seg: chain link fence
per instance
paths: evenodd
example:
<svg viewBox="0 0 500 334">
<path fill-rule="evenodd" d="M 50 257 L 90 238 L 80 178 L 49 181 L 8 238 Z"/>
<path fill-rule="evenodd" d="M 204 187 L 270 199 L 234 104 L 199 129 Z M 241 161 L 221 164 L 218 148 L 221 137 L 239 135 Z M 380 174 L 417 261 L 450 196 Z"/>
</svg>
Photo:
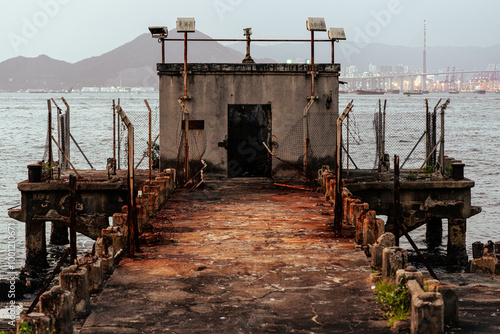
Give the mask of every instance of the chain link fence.
<svg viewBox="0 0 500 334">
<path fill-rule="evenodd" d="M 133 164 L 135 169 L 149 169 L 148 156 L 149 130 L 149 111 L 144 103 L 144 109 L 139 109 L 127 110 L 126 106 L 123 107 L 126 114 L 131 122 L 134 126 L 134 160 Z M 117 169 L 127 169 L 128 150 L 127 127 L 118 117 L 117 144 Z M 152 151 L 153 168 L 157 167 L 158 160 L 159 140 L 159 106 L 151 106 L 151 123 Z"/>
<path fill-rule="evenodd" d="M 377 169 L 380 159 L 384 153 L 389 155 L 391 162 L 395 154 L 401 157 L 401 168 L 418 170 L 423 165 L 432 148 L 438 143 L 441 133 L 440 101 L 435 107 L 429 106 L 429 117 L 425 108 L 419 111 L 411 110 L 394 112 L 388 104 L 384 110 L 383 103 L 377 103 L 372 111 L 355 109 L 355 107 L 343 123 L 343 168 L 356 169 Z M 427 163 L 433 165 L 437 162 L 431 158 L 440 152 L 437 147 Z"/>
</svg>

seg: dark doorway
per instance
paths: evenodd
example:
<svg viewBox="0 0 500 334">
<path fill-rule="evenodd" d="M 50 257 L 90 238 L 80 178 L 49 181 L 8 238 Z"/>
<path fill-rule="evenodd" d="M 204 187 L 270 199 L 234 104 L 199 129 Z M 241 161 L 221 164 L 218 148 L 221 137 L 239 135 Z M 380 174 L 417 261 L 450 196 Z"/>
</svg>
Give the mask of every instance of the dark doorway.
<svg viewBox="0 0 500 334">
<path fill-rule="evenodd" d="M 262 143 L 264 142 L 270 148 L 271 134 L 271 104 L 257 105 L 246 105 L 228 105 L 228 175 L 231 177 L 259 177 L 271 175 L 271 158 L 269 153 Z"/>
</svg>

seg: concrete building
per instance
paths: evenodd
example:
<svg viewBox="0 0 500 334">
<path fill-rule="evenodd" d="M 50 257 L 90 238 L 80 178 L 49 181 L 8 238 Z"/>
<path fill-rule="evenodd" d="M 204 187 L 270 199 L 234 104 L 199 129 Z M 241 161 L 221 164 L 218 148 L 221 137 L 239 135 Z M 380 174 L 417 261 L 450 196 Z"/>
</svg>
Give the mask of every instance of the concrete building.
<svg viewBox="0 0 500 334">
<path fill-rule="evenodd" d="M 335 138 L 334 128 L 338 113 L 339 64 L 315 64 L 314 94 L 313 103 L 307 108 L 311 98 L 311 65 L 305 64 L 188 64 L 188 72 L 186 84 L 188 98 L 184 98 L 184 89 L 183 64 L 157 64 L 160 81 L 160 160 L 161 168 L 175 167 L 185 154 L 185 143 L 182 132 L 185 112 L 189 112 L 189 144 L 190 166 L 194 165 L 196 159 L 202 158 L 209 166 L 208 170 L 222 172 L 231 177 L 244 176 L 270 176 L 279 170 L 279 161 L 272 161 L 270 154 L 262 142 L 274 151 L 280 146 L 289 145 L 294 147 L 287 151 L 289 161 L 303 162 L 303 137 L 309 138 L 308 145 L 312 145 L 321 138 Z M 309 151 L 316 159 L 333 161 L 335 144 L 333 139 L 326 149 Z M 319 123 L 310 119 L 315 115 L 321 115 L 321 124 L 305 124 L 294 137 L 299 138 L 298 142 L 284 142 L 302 121 Z M 308 133 L 304 128 L 315 129 Z M 308 121 L 303 117 L 308 114 Z"/>
</svg>

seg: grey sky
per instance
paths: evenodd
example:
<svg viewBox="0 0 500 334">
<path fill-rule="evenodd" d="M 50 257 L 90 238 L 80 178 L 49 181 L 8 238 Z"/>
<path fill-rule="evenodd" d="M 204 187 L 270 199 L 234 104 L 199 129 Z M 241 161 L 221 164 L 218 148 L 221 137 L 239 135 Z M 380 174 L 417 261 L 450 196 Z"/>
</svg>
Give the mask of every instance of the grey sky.
<svg viewBox="0 0 500 334">
<path fill-rule="evenodd" d="M 496 0 L 312 0 L 305 1 L 246 0 L 94 0 L 0 0 L 0 61 L 18 56 L 35 57 L 41 54 L 46 54 L 54 58 L 73 62 L 107 52 L 146 32 L 149 25 L 165 25 L 173 29 L 177 17 L 195 17 L 197 29 L 213 37 L 242 38 L 242 28 L 253 27 L 254 38 L 309 38 L 304 22 L 308 16 L 325 17 L 328 27 L 344 27 L 349 40 L 384 43 L 394 45 L 421 46 L 423 37 L 423 19 L 427 20 L 428 46 L 446 45 L 459 46 L 489 46 L 500 43 L 500 21 L 498 17 L 500 10 L 500 1 Z"/>
</svg>

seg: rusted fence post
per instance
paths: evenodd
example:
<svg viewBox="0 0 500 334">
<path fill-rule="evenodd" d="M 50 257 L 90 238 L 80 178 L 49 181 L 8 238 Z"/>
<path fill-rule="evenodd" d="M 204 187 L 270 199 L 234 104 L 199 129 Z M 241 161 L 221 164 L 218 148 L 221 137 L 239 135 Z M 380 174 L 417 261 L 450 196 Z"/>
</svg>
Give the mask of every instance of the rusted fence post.
<svg viewBox="0 0 500 334">
<path fill-rule="evenodd" d="M 394 226 L 395 244 L 399 248 L 400 228 L 400 219 L 401 215 L 400 208 L 400 183 L 399 179 L 400 175 L 399 164 L 399 156 L 395 154 L 394 159 L 394 216 L 395 224 Z"/>
<path fill-rule="evenodd" d="M 144 101 L 147 107 L 148 111 L 148 122 L 149 126 L 148 131 L 148 142 L 149 170 L 149 180 L 151 183 L 152 179 L 152 144 L 153 146 L 152 139 L 152 111 L 147 100 L 145 99 Z"/>
<path fill-rule="evenodd" d="M 344 110 L 342 114 L 338 117 L 336 125 L 336 159 L 335 184 L 336 184 L 335 189 L 334 217 L 334 230 L 337 235 L 341 235 L 342 225 L 342 208 L 343 204 L 342 195 L 342 133 L 342 123 L 352 109 L 353 107 L 353 100 L 351 100 Z"/>
<path fill-rule="evenodd" d="M 135 180 L 134 173 L 134 126 L 119 104 L 117 107 L 117 113 L 127 127 L 128 131 L 128 216 L 127 224 L 128 226 L 128 240 L 129 252 L 131 256 L 134 256 L 135 252 L 139 250 L 138 229 L 136 211 L 135 195 L 134 180 Z"/>
<path fill-rule="evenodd" d="M 69 179 L 70 191 L 70 247 L 71 251 L 70 258 L 71 264 L 75 263 L 77 257 L 76 234 L 76 176 L 72 174 Z"/>
</svg>

